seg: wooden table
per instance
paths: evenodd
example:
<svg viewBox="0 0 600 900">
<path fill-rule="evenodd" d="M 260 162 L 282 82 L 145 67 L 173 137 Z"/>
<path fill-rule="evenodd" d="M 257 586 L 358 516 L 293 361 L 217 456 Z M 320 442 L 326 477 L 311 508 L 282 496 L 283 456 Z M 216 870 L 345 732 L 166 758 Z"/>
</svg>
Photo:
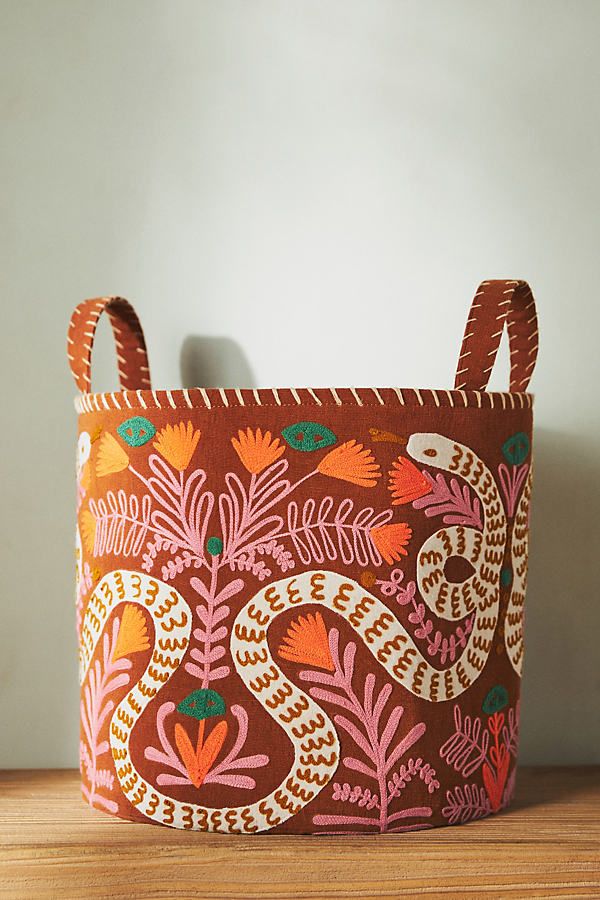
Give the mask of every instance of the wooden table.
<svg viewBox="0 0 600 900">
<path fill-rule="evenodd" d="M 429 897 L 600 897 L 600 767 L 588 768 L 538 768 L 521 770 L 516 802 L 510 811 L 482 822 L 402 835 L 346 837 L 238 837 L 182 832 L 151 825 L 130 824 L 88 809 L 79 798 L 78 774 L 72 771 L 0 771 L 0 898 L 71 898 L 192 897 L 237 900 L 288 898 L 398 898 L 423 894 Z"/>
</svg>

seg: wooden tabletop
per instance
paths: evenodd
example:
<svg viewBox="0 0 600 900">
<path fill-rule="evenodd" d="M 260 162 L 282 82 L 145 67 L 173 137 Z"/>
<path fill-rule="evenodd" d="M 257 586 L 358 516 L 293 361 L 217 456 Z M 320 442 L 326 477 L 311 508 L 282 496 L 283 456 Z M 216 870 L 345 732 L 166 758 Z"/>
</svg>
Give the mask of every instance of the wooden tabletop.
<svg viewBox="0 0 600 900">
<path fill-rule="evenodd" d="M 343 837 L 229 836 L 183 832 L 153 825 L 130 824 L 87 808 L 80 799 L 78 773 L 71 771 L 0 771 L 0 898 L 71 898 L 192 897 L 236 900 L 308 898 L 315 900 L 346 898 L 449 897 L 600 897 L 600 767 L 588 768 L 541 768 L 521 770 L 516 802 L 511 810 L 487 820 L 466 825 L 400 835 Z"/>
</svg>

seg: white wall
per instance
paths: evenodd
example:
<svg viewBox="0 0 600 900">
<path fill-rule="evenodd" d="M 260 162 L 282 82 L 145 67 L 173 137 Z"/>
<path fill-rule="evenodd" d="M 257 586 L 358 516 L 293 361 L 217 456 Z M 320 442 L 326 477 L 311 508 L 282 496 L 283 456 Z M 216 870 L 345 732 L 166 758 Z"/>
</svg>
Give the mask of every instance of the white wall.
<svg viewBox="0 0 600 900">
<path fill-rule="evenodd" d="M 71 308 L 85 296 L 119 292 L 134 299 L 145 323 L 156 387 L 178 386 L 182 345 L 185 377 L 228 385 L 336 384 L 450 386 L 468 303 L 480 277 L 526 277 L 537 294 L 543 347 L 533 387 L 537 395 L 537 463 L 523 724 L 523 762 L 600 762 L 598 403 L 592 395 L 600 380 L 598 277 L 600 5 L 592 0 L 414 0 L 305 0 L 299 4 L 280 0 L 123 0 L 99 3 L 91 0 L 0 2 L 0 362 L 2 379 L 0 587 L 0 766 L 68 766 L 76 764 L 77 686 L 72 580 L 74 389 L 65 361 L 65 332 Z M 112 353 L 105 342 L 95 357 L 99 390 L 115 387 Z M 192 360 L 208 338 L 207 364 Z"/>
</svg>

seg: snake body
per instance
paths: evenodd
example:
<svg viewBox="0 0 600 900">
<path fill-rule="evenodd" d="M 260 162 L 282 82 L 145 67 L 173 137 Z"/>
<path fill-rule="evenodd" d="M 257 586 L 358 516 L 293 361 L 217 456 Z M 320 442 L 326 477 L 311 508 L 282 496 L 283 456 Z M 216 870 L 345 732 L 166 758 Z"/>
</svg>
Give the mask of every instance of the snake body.
<svg viewBox="0 0 600 900">
<path fill-rule="evenodd" d="M 240 807 L 212 808 L 167 797 L 145 780 L 132 763 L 129 737 L 147 705 L 180 665 L 189 643 L 192 618 L 188 604 L 173 587 L 141 573 L 118 570 L 105 575 L 91 596 L 82 628 L 80 678 L 83 683 L 104 627 L 113 609 L 121 602 L 137 603 L 151 615 L 155 631 L 155 648 L 144 674 L 115 709 L 110 723 L 110 742 L 117 776 L 125 796 L 146 818 L 173 827 L 247 834 L 267 830 L 297 814 L 330 782 L 339 764 L 340 748 L 336 730 L 327 713 L 305 692 L 288 680 L 271 655 L 267 638 L 269 627 L 277 616 L 306 604 L 316 604 L 340 616 L 351 626 L 389 676 L 416 696 L 436 703 L 457 697 L 478 678 L 488 659 L 498 618 L 500 570 L 505 552 L 507 529 L 503 507 L 493 476 L 482 460 L 467 447 L 436 434 L 413 434 L 406 448 L 414 459 L 458 475 L 471 485 L 481 502 L 485 518 L 482 531 L 462 526 L 443 527 L 425 541 L 417 557 L 417 580 L 423 598 L 432 611 L 447 619 L 458 619 L 473 611 L 473 626 L 463 653 L 452 665 L 441 671 L 434 668 L 421 652 L 409 633 L 383 602 L 351 579 L 330 571 L 310 571 L 278 581 L 260 590 L 239 612 L 232 627 L 231 655 L 239 676 L 270 717 L 283 729 L 295 752 L 292 766 L 280 784 L 263 799 Z M 461 556 L 471 563 L 474 573 L 459 585 L 449 581 L 444 573 L 445 562 L 452 556 Z M 516 617 L 524 575 L 516 568 L 512 607 Z M 520 658 L 517 619 L 511 633 L 511 661 Z M 513 552 L 520 552 L 523 539 L 521 532 L 513 540 Z"/>
<path fill-rule="evenodd" d="M 527 577 L 529 529 L 529 511 L 532 482 L 532 471 L 530 467 L 516 510 L 511 540 L 512 575 L 513 577 L 505 621 L 505 644 L 508 657 L 516 673 L 520 676 L 522 669 L 524 642 L 524 605 Z"/>
</svg>

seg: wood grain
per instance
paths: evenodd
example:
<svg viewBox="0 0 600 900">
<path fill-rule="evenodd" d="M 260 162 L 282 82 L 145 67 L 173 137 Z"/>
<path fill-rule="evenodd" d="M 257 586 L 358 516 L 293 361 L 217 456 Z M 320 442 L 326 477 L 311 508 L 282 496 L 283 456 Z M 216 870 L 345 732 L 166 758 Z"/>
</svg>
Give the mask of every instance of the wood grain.
<svg viewBox="0 0 600 900">
<path fill-rule="evenodd" d="M 270 900 L 354 898 L 441 897 L 577 897 L 600 898 L 600 767 L 522 769 L 516 799 L 511 811 L 470 825 L 402 835 L 345 837 L 228 836 L 181 832 L 152 825 L 130 824 L 88 809 L 80 799 L 78 773 L 71 771 L 0 771 L 0 898 L 64 898 L 199 897 L 205 900 Z"/>
</svg>

